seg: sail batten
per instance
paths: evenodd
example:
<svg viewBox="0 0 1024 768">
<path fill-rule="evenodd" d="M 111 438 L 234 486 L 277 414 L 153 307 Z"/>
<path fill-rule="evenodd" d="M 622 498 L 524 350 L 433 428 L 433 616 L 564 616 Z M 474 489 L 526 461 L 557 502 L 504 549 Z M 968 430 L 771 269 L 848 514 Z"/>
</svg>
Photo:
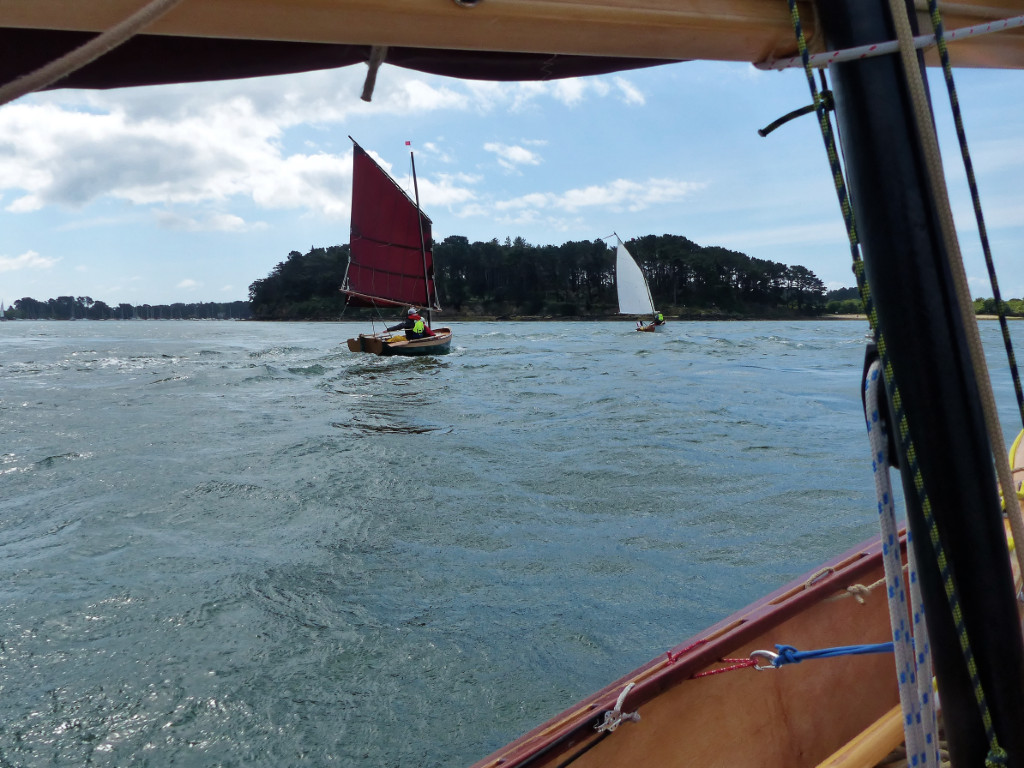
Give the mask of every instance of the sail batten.
<svg viewBox="0 0 1024 768">
<path fill-rule="evenodd" d="M 365 150 L 354 142 L 351 227 L 350 232 L 350 261 L 343 289 L 351 306 L 414 305 L 439 309 L 434 282 L 431 244 L 431 221 L 409 196 Z"/>
</svg>

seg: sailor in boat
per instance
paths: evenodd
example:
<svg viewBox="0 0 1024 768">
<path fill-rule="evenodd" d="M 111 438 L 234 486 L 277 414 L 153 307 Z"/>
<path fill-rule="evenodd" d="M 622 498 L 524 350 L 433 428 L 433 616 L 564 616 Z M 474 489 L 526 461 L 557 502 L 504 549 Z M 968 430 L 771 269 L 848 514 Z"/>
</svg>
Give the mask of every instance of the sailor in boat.
<svg viewBox="0 0 1024 768">
<path fill-rule="evenodd" d="M 410 307 L 407 311 L 406 319 L 399 323 L 386 329 L 389 332 L 404 330 L 406 338 L 410 340 L 414 339 L 418 339 L 435 335 L 418 312 L 416 308 Z"/>
<path fill-rule="evenodd" d="M 657 326 L 665 324 L 664 315 L 659 311 L 655 309 L 653 319 L 649 325 L 645 325 L 642 320 L 637 320 L 637 330 L 650 330 Z"/>
</svg>

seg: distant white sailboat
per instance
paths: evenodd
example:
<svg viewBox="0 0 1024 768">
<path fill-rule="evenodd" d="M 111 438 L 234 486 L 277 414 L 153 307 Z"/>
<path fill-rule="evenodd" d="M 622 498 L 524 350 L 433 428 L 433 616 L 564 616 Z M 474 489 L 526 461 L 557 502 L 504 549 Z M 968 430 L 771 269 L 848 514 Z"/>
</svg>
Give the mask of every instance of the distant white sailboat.
<svg viewBox="0 0 1024 768">
<path fill-rule="evenodd" d="M 655 309 L 653 299 L 646 279 L 639 265 L 616 233 L 615 237 L 618 242 L 616 256 L 616 283 L 620 314 L 639 315 L 652 315 L 652 321 L 646 325 L 639 321 L 637 331 L 653 332 L 665 323 L 663 319 L 659 319 L 660 315 Z"/>
</svg>

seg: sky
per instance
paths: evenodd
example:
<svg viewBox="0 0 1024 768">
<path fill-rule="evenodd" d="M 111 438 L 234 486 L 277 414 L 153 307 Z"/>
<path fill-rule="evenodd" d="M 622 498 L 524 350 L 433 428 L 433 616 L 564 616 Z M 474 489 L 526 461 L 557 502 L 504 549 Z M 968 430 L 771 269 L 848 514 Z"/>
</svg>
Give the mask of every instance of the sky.
<svg viewBox="0 0 1024 768">
<path fill-rule="evenodd" d="M 763 72 L 746 63 L 687 62 L 609 75 L 541 83 L 497 83 L 450 79 L 383 65 L 370 104 L 360 100 L 366 66 L 227 82 L 97 91 L 61 90 L 29 95 L 0 108 L 0 300 L 7 305 L 22 297 L 86 296 L 112 305 L 246 300 L 250 283 L 266 276 L 291 253 L 348 242 L 353 137 L 411 192 L 410 146 L 414 154 L 422 208 L 433 220 L 435 240 L 461 234 L 472 241 L 521 237 L 536 246 L 613 236 L 682 235 L 703 246 L 721 246 L 762 259 L 810 268 L 830 289 L 854 285 L 849 249 L 820 133 L 813 115 L 795 120 L 762 139 L 756 130 L 811 101 L 802 71 Z M 1003 298 L 1024 297 L 1021 251 L 1024 244 L 1024 72 L 956 70 L 956 81 Z M 950 195 L 973 296 L 992 296 L 940 72 L 929 71 Z"/>
</svg>

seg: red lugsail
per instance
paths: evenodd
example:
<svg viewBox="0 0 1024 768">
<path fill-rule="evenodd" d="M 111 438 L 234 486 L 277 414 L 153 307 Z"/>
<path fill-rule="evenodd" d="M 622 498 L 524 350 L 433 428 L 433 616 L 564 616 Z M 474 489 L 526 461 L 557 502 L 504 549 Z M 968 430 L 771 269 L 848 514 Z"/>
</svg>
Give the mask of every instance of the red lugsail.
<svg viewBox="0 0 1024 768">
<path fill-rule="evenodd" d="M 343 290 L 348 296 L 349 306 L 387 306 L 410 305 L 439 309 L 434 283 L 431 244 L 431 221 L 381 167 L 354 141 L 354 150 L 350 245 L 350 261 Z"/>
</svg>

